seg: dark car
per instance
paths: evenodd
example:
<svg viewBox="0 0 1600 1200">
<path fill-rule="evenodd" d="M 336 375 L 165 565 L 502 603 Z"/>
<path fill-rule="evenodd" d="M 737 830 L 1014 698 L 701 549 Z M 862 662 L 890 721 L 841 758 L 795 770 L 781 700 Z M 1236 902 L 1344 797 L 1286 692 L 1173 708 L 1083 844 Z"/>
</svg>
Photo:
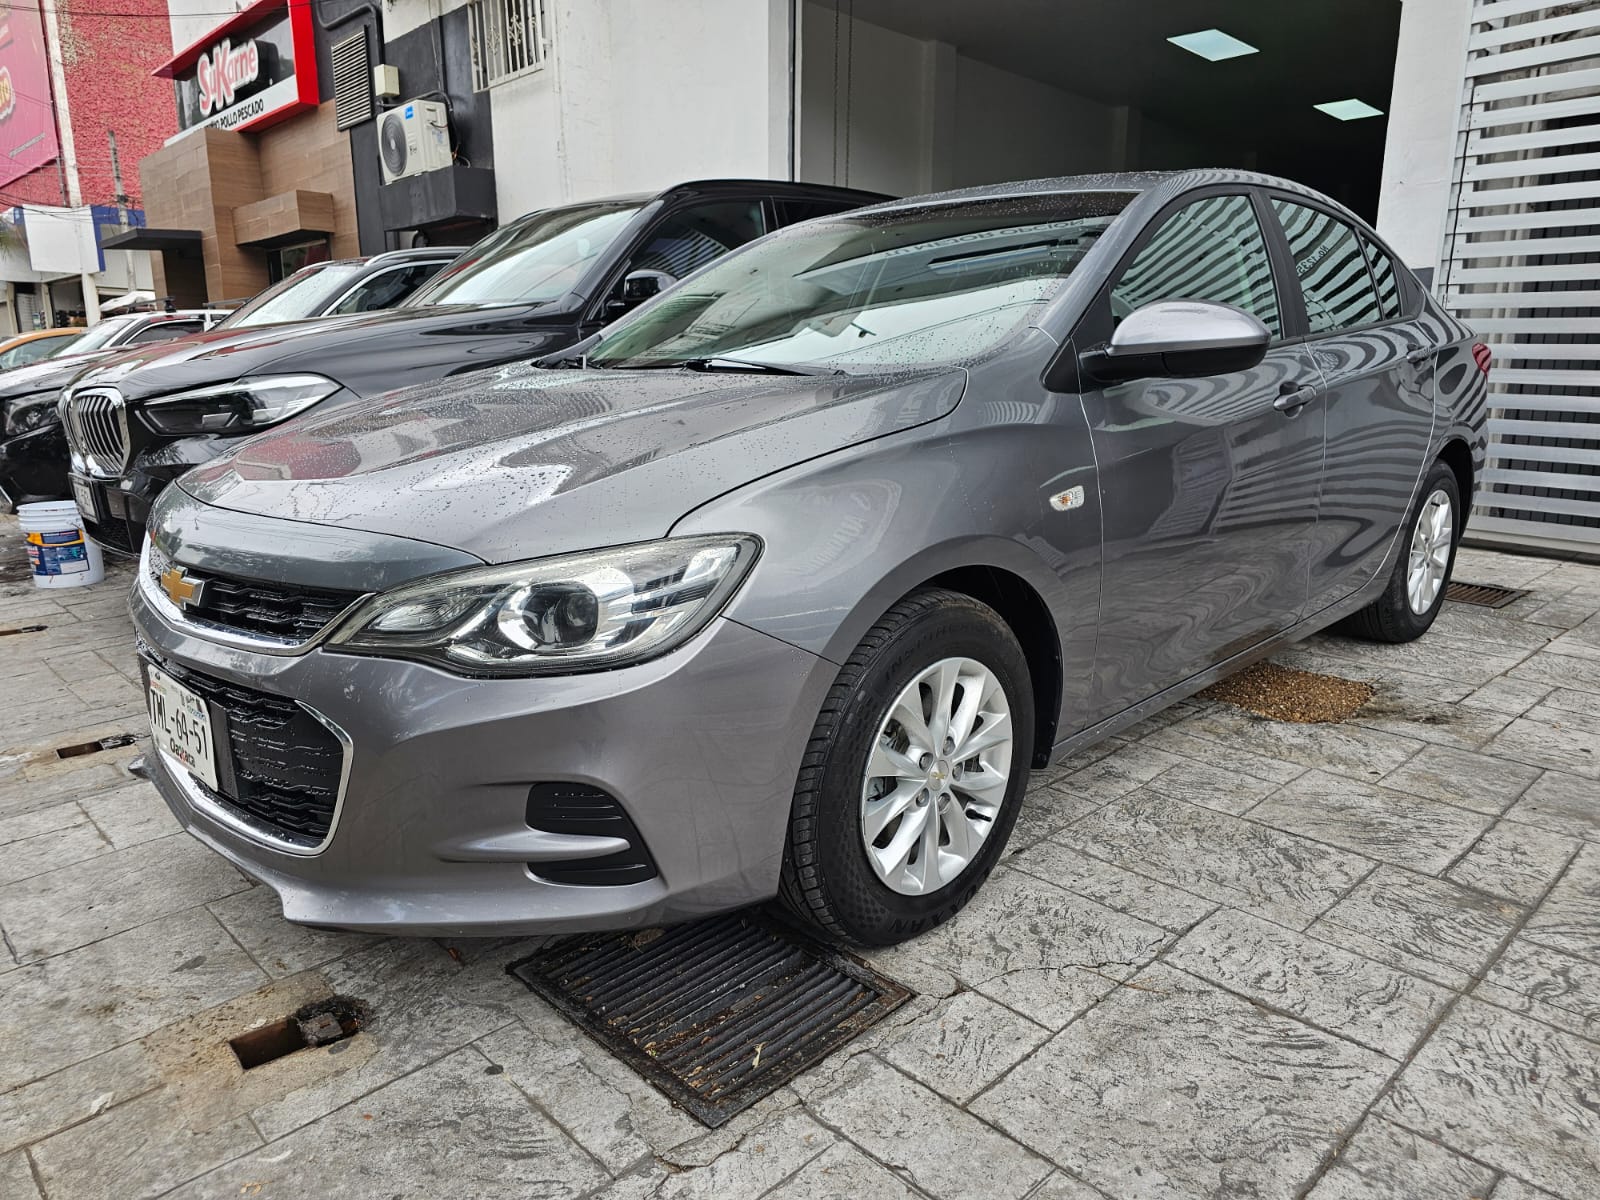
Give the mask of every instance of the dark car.
<svg viewBox="0 0 1600 1200">
<path fill-rule="evenodd" d="M 150 772 L 176 817 L 202 841 L 278 892 L 291 921 L 431 936 L 552 934 L 687 920 L 777 897 L 826 936 L 876 945 L 935 928 L 970 899 L 999 862 L 1019 813 L 1038 821 L 1029 771 L 1066 758 L 1299 638 L 1331 626 L 1396 644 L 1419 638 L 1437 617 L 1485 460 L 1489 353 L 1347 209 L 1288 180 L 1211 170 L 1034 181 L 901 201 L 785 229 L 726 257 L 567 353 L 311 414 L 187 475 L 157 502 L 132 599 L 154 733 Z M 972 928 L 1002 938 L 1017 909 L 1000 900 Z M 1404 657 L 1427 670 L 1426 643 Z"/>
<path fill-rule="evenodd" d="M 0 488 L 14 498 L 59 498 L 68 495 L 68 447 L 57 417 L 61 389 L 86 365 L 112 355 L 116 349 L 167 341 L 208 330 L 230 332 L 333 315 L 357 314 L 389 308 L 406 298 L 456 257 L 461 248 L 439 247 L 397 251 L 308 265 L 276 283 L 233 311 L 200 311 L 145 314 L 108 318 L 53 361 L 71 369 L 46 376 L 28 377 L 26 387 L 7 388 L 8 375 L 0 375 L 0 406 L 5 409 L 3 438 L 0 442 Z M 92 357 L 78 357 L 99 336 Z M 174 346 L 162 345 L 156 353 L 166 353 Z"/>
<path fill-rule="evenodd" d="M 534 212 L 503 227 L 473 247 L 396 310 L 376 315 L 230 332 L 222 329 L 169 350 L 124 355 L 100 364 L 75 382 L 62 407 L 71 446 L 73 493 L 93 538 L 114 551 L 137 552 L 150 505 L 171 479 L 229 449 L 239 439 L 320 404 L 343 402 L 484 367 L 541 356 L 571 345 L 694 270 L 773 229 L 862 206 L 884 197 L 856 190 L 772 181 L 705 181 L 680 185 L 657 194 L 616 197 Z"/>
<path fill-rule="evenodd" d="M 114 356 L 120 349 L 147 347 L 217 327 L 230 314 L 209 309 L 111 315 L 78 336 L 64 352 L 31 364 L 0 372 L 0 493 L 12 503 L 27 498 L 58 498 L 66 493 L 63 465 L 67 449 L 56 420 L 60 391 L 81 371 L 98 360 Z"/>
</svg>

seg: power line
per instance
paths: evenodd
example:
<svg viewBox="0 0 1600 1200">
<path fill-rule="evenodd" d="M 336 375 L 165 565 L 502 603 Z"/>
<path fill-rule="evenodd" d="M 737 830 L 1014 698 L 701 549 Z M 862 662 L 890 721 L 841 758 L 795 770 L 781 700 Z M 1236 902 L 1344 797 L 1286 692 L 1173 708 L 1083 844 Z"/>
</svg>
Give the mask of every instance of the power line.
<svg viewBox="0 0 1600 1200">
<path fill-rule="evenodd" d="M 180 20 L 189 17 L 230 17 L 238 15 L 245 10 L 241 8 L 222 10 L 193 10 L 174 14 L 165 10 L 158 12 L 78 8 L 57 4 L 55 10 L 56 14 L 69 17 L 112 17 L 158 19 L 169 24 L 175 15 Z M 41 10 L 34 3 L 0 3 L 0 10 L 38 14 Z M 285 9 L 296 8 L 314 9 L 315 5 L 311 0 L 288 0 Z"/>
</svg>

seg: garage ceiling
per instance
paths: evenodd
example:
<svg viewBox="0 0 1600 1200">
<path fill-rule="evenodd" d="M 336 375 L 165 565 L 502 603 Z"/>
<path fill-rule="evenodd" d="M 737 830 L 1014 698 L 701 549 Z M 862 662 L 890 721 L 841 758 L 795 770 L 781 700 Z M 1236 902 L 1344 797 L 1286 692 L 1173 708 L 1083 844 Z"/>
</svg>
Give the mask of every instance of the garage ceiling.
<svg viewBox="0 0 1600 1200">
<path fill-rule="evenodd" d="M 1376 174 L 1381 160 L 1386 118 L 1341 122 L 1313 110 L 1313 104 L 1355 97 L 1388 111 L 1400 11 L 1398 0 L 1088 0 L 838 0 L 845 13 L 916 37 L 950 43 L 972 58 L 1110 104 L 1129 105 L 1162 123 L 1259 150 L 1262 168 L 1301 176 L 1324 175 L 1319 158 L 1353 156 L 1342 168 Z M 1258 53 L 1212 63 L 1168 43 L 1166 38 L 1215 27 L 1260 49 Z"/>
</svg>

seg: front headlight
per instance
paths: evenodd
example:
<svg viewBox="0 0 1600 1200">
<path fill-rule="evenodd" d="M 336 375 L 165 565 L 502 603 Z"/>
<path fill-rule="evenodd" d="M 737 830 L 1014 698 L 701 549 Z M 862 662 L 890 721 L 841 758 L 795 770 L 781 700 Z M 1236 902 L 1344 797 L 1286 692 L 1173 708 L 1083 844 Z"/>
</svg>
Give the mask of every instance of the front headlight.
<svg viewBox="0 0 1600 1200">
<path fill-rule="evenodd" d="M 169 434 L 190 434 L 255 430 L 286 420 L 339 391 L 341 384 L 313 373 L 249 378 L 152 399 L 143 410 L 144 419 L 158 432 Z"/>
<path fill-rule="evenodd" d="M 326 644 L 348 652 L 421 659 L 469 675 L 535 675 L 595 670 L 633 663 L 665 653 L 684 643 L 715 617 L 751 569 L 759 551 L 760 540 L 748 535 L 716 535 L 674 539 L 505 566 L 469 569 L 423 580 L 371 598 L 344 621 Z"/>
<path fill-rule="evenodd" d="M 59 421 L 58 405 L 60 393 L 58 388 L 23 396 L 6 403 L 5 410 L 4 432 L 7 437 L 14 437 Z"/>
</svg>

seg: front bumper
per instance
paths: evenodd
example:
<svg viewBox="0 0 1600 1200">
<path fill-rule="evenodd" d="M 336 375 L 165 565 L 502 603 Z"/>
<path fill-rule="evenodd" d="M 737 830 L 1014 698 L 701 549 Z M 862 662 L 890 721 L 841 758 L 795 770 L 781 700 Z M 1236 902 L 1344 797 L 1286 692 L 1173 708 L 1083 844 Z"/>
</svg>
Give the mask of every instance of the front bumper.
<svg viewBox="0 0 1600 1200">
<path fill-rule="evenodd" d="M 237 445 L 239 439 L 206 434 L 165 442 L 139 450 L 121 478 L 92 477 L 75 468 L 67 478 L 68 485 L 78 484 L 93 500 L 93 512 L 82 511 L 88 533 L 103 547 L 119 554 L 136 555 L 140 552 L 152 506 L 167 487 L 191 468 L 208 462 Z"/>
<path fill-rule="evenodd" d="M 553 933 L 654 924 L 696 917 L 768 899 L 776 892 L 793 789 L 806 742 L 836 668 L 822 659 L 722 618 L 682 649 L 654 662 L 605 673 L 515 680 L 468 680 L 424 665 L 317 650 L 290 657 L 254 653 L 206 642 L 157 613 L 136 588 L 131 606 L 138 635 L 155 654 L 209 678 L 301 701 L 348 738 L 345 784 L 333 827 L 319 853 L 292 852 L 250 835 L 206 803 L 172 760 L 151 754 L 152 777 L 177 818 L 194 835 L 279 894 L 288 920 L 387 933 L 454 935 Z M 600 788 L 619 801 L 651 852 L 659 874 L 642 882 L 608 886 L 556 885 L 536 877 L 528 848 L 541 840 L 527 824 L 530 787 L 545 782 L 573 782 Z"/>
<path fill-rule="evenodd" d="M 67 477 L 68 448 L 63 430 L 59 424 L 52 424 L 0 441 L 0 489 L 15 502 L 30 498 L 60 499 L 69 495 Z"/>
</svg>

